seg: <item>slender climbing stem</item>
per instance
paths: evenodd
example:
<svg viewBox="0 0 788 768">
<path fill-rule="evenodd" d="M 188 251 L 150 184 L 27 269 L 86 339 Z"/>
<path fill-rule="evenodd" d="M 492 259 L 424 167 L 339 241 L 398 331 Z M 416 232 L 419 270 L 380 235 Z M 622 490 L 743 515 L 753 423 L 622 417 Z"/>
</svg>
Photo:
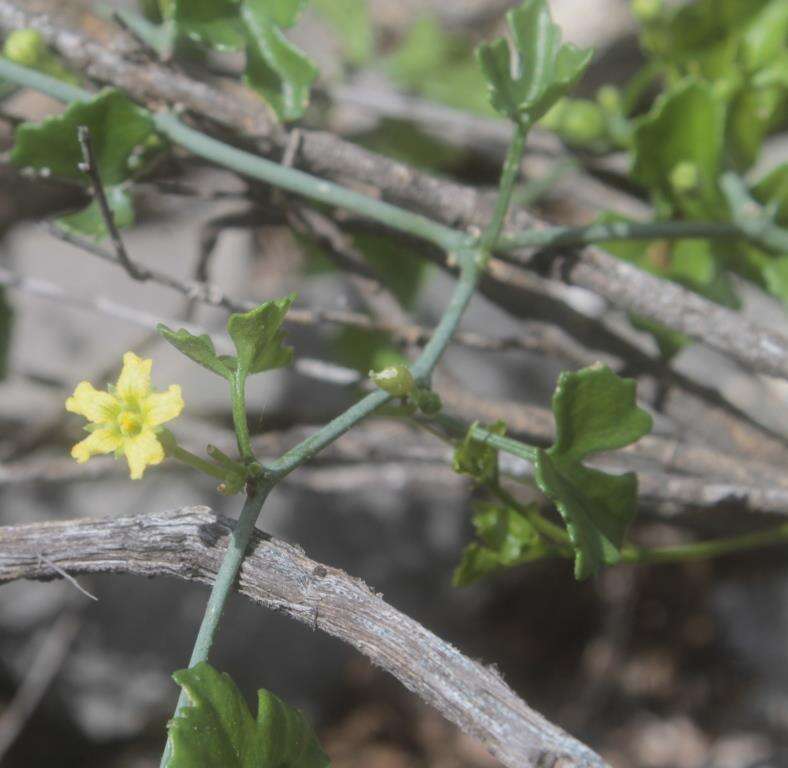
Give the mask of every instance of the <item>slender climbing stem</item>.
<svg viewBox="0 0 788 768">
<path fill-rule="evenodd" d="M 236 578 L 243 560 L 264 503 L 273 486 L 271 483 L 260 482 L 247 498 L 236 524 L 231 534 L 229 544 L 210 594 L 189 662 L 189 668 L 208 659 L 218 628 L 222 613 L 229 595 L 233 590 Z M 161 760 L 160 767 L 165 768 L 172 753 L 172 742 L 168 737 Z M 188 697 L 182 689 L 175 711 L 175 716 L 188 702 Z"/>
<path fill-rule="evenodd" d="M 173 141 L 195 154 L 240 174 L 269 183 L 277 187 L 303 196 L 314 201 L 349 210 L 384 224 L 396 230 L 427 240 L 449 252 L 470 243 L 466 234 L 440 224 L 420 215 L 297 170 L 227 145 L 187 126 L 171 114 L 163 112 L 154 115 L 154 120 L 158 129 Z"/>
<path fill-rule="evenodd" d="M 141 14 L 125 9 L 108 9 L 107 15 L 114 18 L 136 38 L 151 49 L 159 59 L 166 62 L 171 58 L 176 41 L 174 25 L 173 21 L 165 21 L 161 24 L 154 24 Z"/>
<path fill-rule="evenodd" d="M 696 542 L 674 546 L 654 548 L 643 548 L 628 546 L 623 549 L 621 563 L 660 563 L 706 559 L 760 547 L 788 543 L 788 523 L 782 525 L 762 531 L 735 536 Z"/>
<path fill-rule="evenodd" d="M 269 492 L 279 480 L 309 459 L 391 398 L 388 393 L 379 390 L 370 394 L 323 427 L 320 431 L 286 453 L 278 460 L 264 469 L 265 481 L 247 499 L 232 537 L 229 549 L 224 558 L 201 625 L 189 665 L 193 665 L 207 659 L 224 605 L 230 593 L 250 540 L 256 521 Z M 415 376 L 422 380 L 428 379 L 438 361 L 448 345 L 474 292 L 483 269 L 484 255 L 480 250 L 469 249 L 460 251 L 460 275 L 453 294 L 432 337 L 413 366 Z M 236 378 L 233 382 L 233 412 L 240 450 L 244 455 L 248 442 L 248 433 L 243 397 L 243 381 Z M 171 742 L 168 738 L 161 763 L 162 768 L 166 766 L 172 751 Z M 185 704 L 185 695 L 181 694 L 176 712 Z M 511 191 L 510 186 L 505 194 L 507 202 Z M 508 188 L 502 182 L 502 191 Z M 236 407 L 240 411 L 236 419 Z"/>
<path fill-rule="evenodd" d="M 448 345 L 473 294 L 481 273 L 479 252 L 471 250 L 461 253 L 462 262 L 460 275 L 454 292 L 431 338 L 412 367 L 413 374 L 420 381 L 427 381 L 438 361 Z M 277 460 L 265 467 L 265 471 L 271 476 L 279 480 L 307 461 L 363 419 L 391 400 L 391 396 L 382 390 L 378 390 L 365 397 L 304 441 L 287 452 Z"/>
<path fill-rule="evenodd" d="M 427 385 L 434 369 L 449 344 L 472 297 L 483 271 L 487 255 L 483 248 L 461 248 L 456 255 L 460 262 L 460 275 L 450 301 L 431 337 L 411 369 L 417 381 Z M 369 395 L 264 469 L 278 480 L 291 472 L 346 432 L 356 423 L 372 413 L 390 400 L 391 396 L 380 390 Z M 501 177 L 499 200 L 503 199 L 505 207 L 500 211 L 500 205 L 496 202 L 496 214 L 482 236 L 482 242 L 488 237 L 496 238 L 506 213 L 525 144 L 525 134 L 519 129 L 515 135 Z M 486 429 L 479 431 L 492 436 Z M 536 450 L 529 457 L 534 458 Z"/>
<path fill-rule="evenodd" d="M 529 125 L 516 123 L 503 168 L 500 180 L 499 191 L 492 217 L 481 237 L 480 248 L 487 252 L 491 251 L 498 240 L 503 227 L 510 203 L 514 186 L 518 178 Z"/>
<path fill-rule="evenodd" d="M 447 347 L 474 292 L 483 268 L 484 254 L 478 250 L 469 250 L 461 253 L 461 262 L 460 273 L 456 289 L 440 321 L 422 352 L 412 367 L 412 372 L 417 381 L 427 383 L 438 361 Z"/>
<path fill-rule="evenodd" d="M 333 183 L 233 147 L 189 127 L 167 111 L 152 114 L 155 125 L 160 132 L 194 154 L 245 176 L 257 179 L 314 201 L 345 209 L 370 218 L 394 229 L 426 240 L 447 251 L 453 251 L 471 243 L 471 238 L 465 233 L 445 226 L 423 216 Z M 0 58 L 0 75 L 20 85 L 32 88 L 65 102 L 81 101 L 91 99 L 95 94 Z"/>
<path fill-rule="evenodd" d="M 240 455 L 247 462 L 254 460 L 254 454 L 252 450 L 246 410 L 245 385 L 245 378 L 237 370 L 230 380 L 233 423 Z"/>
<path fill-rule="evenodd" d="M 154 115 L 157 127 L 175 142 L 216 164 L 322 203 L 345 208 L 383 223 L 393 228 L 430 241 L 449 251 L 470 246 L 470 240 L 466 234 L 442 225 L 427 218 L 291 168 L 285 167 L 222 143 L 188 127 L 171 114 L 164 112 Z M 621 222 L 574 227 L 549 227 L 524 231 L 499 237 L 494 246 L 496 252 L 532 247 L 543 248 L 578 246 L 616 240 L 680 239 L 695 238 L 720 239 L 738 238 L 748 240 L 762 246 L 777 245 L 784 247 L 788 233 L 775 225 L 768 226 L 760 219 L 758 227 L 734 222 L 699 222 L 677 221 L 655 222 Z M 66 103 L 87 100 L 95 96 L 91 92 L 0 58 L 0 76 L 16 84 L 36 90 Z"/>
<path fill-rule="evenodd" d="M 531 463 L 536 462 L 538 455 L 538 448 L 509 437 L 498 435 L 478 424 L 470 425 L 464 421 L 448 414 L 441 413 L 431 417 L 431 421 L 456 437 L 464 437 L 470 431 L 472 437 L 498 450 L 503 451 Z"/>
<path fill-rule="evenodd" d="M 277 482 L 335 440 L 364 418 L 391 399 L 389 393 L 379 390 L 367 396 L 325 426 L 317 433 L 286 453 L 282 457 L 265 468 L 265 481 L 246 501 L 210 596 L 189 664 L 190 667 L 207 659 L 218 625 L 222 610 L 231 591 L 262 507 L 270 491 Z M 458 284 L 434 335 L 439 341 L 427 345 L 413 367 L 428 376 L 448 344 L 475 287 L 480 274 L 476 252 L 466 252 Z M 168 737 L 160 767 L 165 768 L 172 752 L 171 742 Z M 175 714 L 186 704 L 185 693 L 181 693 Z M 234 408 L 237 399 L 234 395 Z"/>
<path fill-rule="evenodd" d="M 528 519 L 532 526 L 539 532 L 555 543 L 564 546 L 570 544 L 569 534 L 561 527 L 553 523 L 545 518 L 531 506 L 522 504 L 498 483 L 488 486 L 492 494 L 505 504 L 511 507 Z"/>
</svg>

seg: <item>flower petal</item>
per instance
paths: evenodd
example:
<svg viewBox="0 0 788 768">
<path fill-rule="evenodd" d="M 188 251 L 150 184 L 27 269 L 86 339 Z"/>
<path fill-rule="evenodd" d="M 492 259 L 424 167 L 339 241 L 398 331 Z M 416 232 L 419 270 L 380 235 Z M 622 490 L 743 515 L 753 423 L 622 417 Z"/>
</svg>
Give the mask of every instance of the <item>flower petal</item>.
<svg viewBox="0 0 788 768">
<path fill-rule="evenodd" d="M 166 392 L 158 392 L 150 394 L 144 401 L 144 421 L 146 425 L 151 427 L 160 425 L 179 416 L 184 406 L 184 402 L 182 398 L 180 385 L 171 385 Z"/>
<path fill-rule="evenodd" d="M 124 400 L 144 399 L 150 391 L 150 379 L 152 363 L 152 359 L 142 359 L 132 352 L 125 352 L 123 359 L 124 364 L 116 386 L 117 395 Z"/>
<path fill-rule="evenodd" d="M 71 456 L 79 463 L 84 463 L 92 456 L 98 454 L 107 454 L 116 450 L 121 445 L 121 437 L 116 431 L 108 428 L 102 428 L 94 431 L 86 438 L 72 447 L 71 452 Z"/>
<path fill-rule="evenodd" d="M 141 479 L 146 466 L 160 463 L 164 458 L 165 454 L 161 444 L 152 430 L 148 429 L 143 431 L 138 435 L 132 438 L 128 438 L 123 441 L 123 449 L 129 465 L 131 479 Z"/>
<path fill-rule="evenodd" d="M 72 396 L 67 399 L 65 406 L 67 411 L 81 415 L 93 423 L 99 423 L 111 421 L 119 410 L 119 404 L 116 398 L 109 393 L 97 390 L 88 381 L 82 381 L 77 386 Z"/>
</svg>

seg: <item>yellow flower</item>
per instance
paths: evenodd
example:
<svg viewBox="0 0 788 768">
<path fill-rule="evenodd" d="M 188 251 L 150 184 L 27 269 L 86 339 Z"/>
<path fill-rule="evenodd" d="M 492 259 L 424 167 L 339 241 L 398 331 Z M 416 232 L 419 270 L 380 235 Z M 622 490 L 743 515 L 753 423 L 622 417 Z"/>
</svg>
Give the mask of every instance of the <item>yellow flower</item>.
<svg viewBox="0 0 788 768">
<path fill-rule="evenodd" d="M 91 434 L 72 448 L 71 455 L 79 463 L 85 463 L 92 455 L 113 453 L 117 456 L 126 455 L 132 479 L 140 479 L 147 465 L 159 464 L 166 455 L 157 435 L 163 423 L 177 417 L 184 407 L 179 385 L 171 385 L 166 392 L 151 392 L 150 377 L 152 360 L 140 358 L 131 351 L 123 356 L 123 368 L 115 386 L 109 386 L 107 392 L 97 390 L 87 381 L 81 381 L 66 402 L 66 410 L 84 416 L 90 423 L 86 428 Z"/>
</svg>

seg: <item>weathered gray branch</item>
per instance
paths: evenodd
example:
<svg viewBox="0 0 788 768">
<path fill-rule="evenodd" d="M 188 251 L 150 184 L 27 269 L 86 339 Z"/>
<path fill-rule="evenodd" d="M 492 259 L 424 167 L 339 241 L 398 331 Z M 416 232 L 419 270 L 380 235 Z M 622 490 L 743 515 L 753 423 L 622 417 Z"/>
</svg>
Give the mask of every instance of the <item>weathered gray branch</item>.
<svg viewBox="0 0 788 768">
<path fill-rule="evenodd" d="M 587 247 L 576 256 L 555 260 L 554 270 L 568 281 L 602 295 L 618 307 L 647 316 L 706 344 L 736 359 L 746 367 L 755 371 L 788 379 L 788 337 L 778 331 L 749 322 L 738 313 L 714 303 L 675 283 L 666 281 L 644 272 L 596 247 Z"/>
<path fill-rule="evenodd" d="M 257 533 L 240 572 L 239 591 L 257 603 L 327 632 L 351 645 L 388 672 L 467 733 L 480 740 L 501 763 L 512 768 L 531 766 L 542 768 L 601 768 L 606 764 L 597 754 L 534 711 L 514 694 L 497 672 L 473 661 L 383 600 L 363 582 L 341 571 L 312 561 L 298 548 Z M 232 523 L 204 507 L 190 507 L 170 512 L 123 518 L 42 523 L 0 528 L 0 583 L 21 579 L 58 579 L 51 563 L 70 573 L 129 573 L 147 576 L 172 576 L 211 584 L 215 577 Z"/>
</svg>

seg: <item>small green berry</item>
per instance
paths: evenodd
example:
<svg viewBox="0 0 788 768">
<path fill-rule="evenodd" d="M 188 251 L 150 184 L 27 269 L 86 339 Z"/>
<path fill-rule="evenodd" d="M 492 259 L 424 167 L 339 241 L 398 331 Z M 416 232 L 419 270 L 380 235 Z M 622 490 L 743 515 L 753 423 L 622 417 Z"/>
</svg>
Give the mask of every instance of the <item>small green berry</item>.
<svg viewBox="0 0 788 768">
<path fill-rule="evenodd" d="M 47 46 L 42 36 L 36 29 L 24 29 L 15 31 L 9 35 L 4 44 L 3 55 L 11 61 L 20 65 L 33 68 L 41 64 L 47 56 Z"/>
<path fill-rule="evenodd" d="M 646 22 L 654 20 L 662 13 L 663 7 L 663 0 L 632 0 L 631 7 L 634 16 L 641 22 Z"/>
<path fill-rule="evenodd" d="M 596 98 L 597 102 L 604 112 L 610 115 L 619 115 L 622 111 L 622 98 L 620 89 L 612 85 L 604 85 L 597 90 Z"/>
<path fill-rule="evenodd" d="M 370 371 L 369 375 L 373 382 L 381 389 L 396 397 L 405 397 L 409 395 L 413 389 L 415 383 L 412 374 L 407 366 L 402 364 L 397 364 L 386 367 L 379 371 Z"/>
<path fill-rule="evenodd" d="M 558 131 L 562 124 L 565 111 L 567 107 L 567 99 L 561 99 L 554 104 L 540 120 L 539 123 L 544 129 L 551 131 Z"/>
<path fill-rule="evenodd" d="M 442 403 L 440 396 L 432 390 L 426 388 L 418 387 L 413 390 L 411 397 L 413 401 L 424 415 L 428 416 L 432 416 L 441 411 Z"/>
<path fill-rule="evenodd" d="M 681 161 L 673 167 L 670 173 L 669 178 L 671 186 L 676 193 L 687 193 L 697 189 L 699 182 L 699 172 L 698 167 L 694 162 L 688 161 Z"/>
<path fill-rule="evenodd" d="M 604 137 L 606 130 L 606 120 L 601 108 L 596 103 L 586 100 L 571 100 L 564 111 L 562 123 L 559 129 L 559 135 L 571 144 L 586 145 Z"/>
</svg>

